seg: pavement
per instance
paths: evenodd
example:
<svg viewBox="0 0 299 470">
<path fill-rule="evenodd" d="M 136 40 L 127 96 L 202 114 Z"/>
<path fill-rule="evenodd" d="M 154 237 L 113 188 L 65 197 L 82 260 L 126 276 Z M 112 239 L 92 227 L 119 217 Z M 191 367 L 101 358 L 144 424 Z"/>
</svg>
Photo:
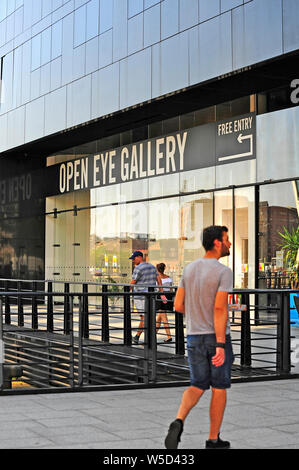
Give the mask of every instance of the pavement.
<svg viewBox="0 0 299 470">
<path fill-rule="evenodd" d="M 87 392 L 0 396 L 0 449 L 156 449 L 164 449 L 164 440 L 169 424 L 175 417 L 184 387 Z M 228 394 L 228 402 L 221 433 L 223 439 L 230 440 L 232 449 L 299 449 L 299 378 L 294 379 L 232 384 Z M 179 449 L 203 449 L 209 428 L 209 407 L 210 393 L 208 390 L 187 418 Z"/>
</svg>

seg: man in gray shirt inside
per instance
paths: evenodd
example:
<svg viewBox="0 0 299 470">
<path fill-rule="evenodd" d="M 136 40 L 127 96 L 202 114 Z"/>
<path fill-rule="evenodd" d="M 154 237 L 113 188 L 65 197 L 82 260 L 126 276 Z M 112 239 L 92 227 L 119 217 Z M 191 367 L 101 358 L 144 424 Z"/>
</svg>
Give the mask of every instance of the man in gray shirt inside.
<svg viewBox="0 0 299 470">
<path fill-rule="evenodd" d="M 166 449 L 176 449 L 183 431 L 183 424 L 190 411 L 197 403 L 205 391 L 212 387 L 212 393 L 210 407 L 210 431 L 209 438 L 206 442 L 206 448 L 229 448 L 231 443 L 220 439 L 219 435 L 226 404 L 226 389 L 230 387 L 231 381 L 231 367 L 234 359 L 230 335 L 230 326 L 228 316 L 228 294 L 233 288 L 233 274 L 230 268 L 225 266 L 218 261 L 220 257 L 229 256 L 231 244 L 229 240 L 227 227 L 221 226 L 211 226 L 204 229 L 202 238 L 203 246 L 206 252 L 204 257 L 193 262 L 186 266 L 177 292 L 174 304 L 175 310 L 186 315 L 187 345 L 191 385 L 184 392 L 176 420 L 171 423 L 165 441 Z"/>
</svg>

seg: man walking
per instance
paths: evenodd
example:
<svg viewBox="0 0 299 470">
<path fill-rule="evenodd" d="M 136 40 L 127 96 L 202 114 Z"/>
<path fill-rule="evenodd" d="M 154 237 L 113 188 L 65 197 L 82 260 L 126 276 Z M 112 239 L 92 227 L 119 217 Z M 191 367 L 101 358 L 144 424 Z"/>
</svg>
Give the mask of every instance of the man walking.
<svg viewBox="0 0 299 470">
<path fill-rule="evenodd" d="M 183 394 L 176 421 L 171 422 L 165 442 L 166 449 L 176 449 L 180 440 L 185 419 L 191 410 L 197 403 L 205 391 L 212 387 L 212 393 L 210 405 L 210 429 L 209 438 L 206 442 L 206 449 L 230 448 L 230 442 L 220 440 L 219 434 L 226 405 L 226 389 L 230 387 L 231 379 L 231 367 L 234 359 L 230 335 L 230 326 L 228 316 L 228 293 L 233 289 L 233 275 L 231 270 L 218 261 L 220 257 L 229 256 L 231 244 L 229 240 L 227 227 L 221 226 L 211 226 L 204 229 L 202 238 L 203 246 L 206 252 L 205 256 L 186 266 L 176 295 L 174 306 L 176 311 L 186 314 L 187 346 L 190 371 L 190 385 Z"/>
<path fill-rule="evenodd" d="M 134 292 L 148 292 L 148 288 L 144 285 L 153 286 L 157 284 L 162 285 L 160 278 L 156 269 L 153 265 L 149 263 L 144 261 L 143 254 L 141 251 L 134 251 L 130 258 L 133 262 L 135 266 L 132 276 L 131 284 L 134 285 L 139 284 L 143 284 L 143 286 L 138 287 L 134 287 Z M 140 315 L 140 321 L 137 333 L 133 339 L 133 343 L 138 344 L 141 335 L 144 328 L 145 297 L 141 296 L 135 296 L 134 299 L 134 306 L 137 311 Z M 160 295 L 163 302 L 167 302 L 166 295 Z M 160 289 L 162 293 L 163 294 L 163 290 Z"/>
</svg>

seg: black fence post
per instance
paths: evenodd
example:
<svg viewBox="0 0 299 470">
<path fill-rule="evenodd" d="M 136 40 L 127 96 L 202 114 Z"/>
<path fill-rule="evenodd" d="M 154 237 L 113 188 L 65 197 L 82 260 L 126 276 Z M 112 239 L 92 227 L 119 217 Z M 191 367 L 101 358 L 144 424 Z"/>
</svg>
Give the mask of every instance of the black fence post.
<svg viewBox="0 0 299 470">
<path fill-rule="evenodd" d="M 53 332 L 54 330 L 53 311 L 53 296 L 48 294 L 47 299 L 47 331 L 49 332 Z M 52 281 L 49 281 L 48 284 L 48 293 L 51 294 L 53 291 L 53 285 Z"/>
<path fill-rule="evenodd" d="M 291 360 L 290 356 L 291 352 L 290 329 L 290 294 L 286 293 L 280 293 L 281 299 L 281 305 L 283 306 L 282 313 L 282 346 L 282 357 L 281 368 L 283 373 L 289 373 L 291 369 Z"/>
<path fill-rule="evenodd" d="M 246 306 L 246 310 L 241 312 L 241 358 L 240 363 L 241 361 L 241 366 L 251 366 L 252 361 L 251 348 L 251 341 L 250 318 L 250 311 L 249 294 L 245 293 L 241 293 L 241 304 Z"/>
<path fill-rule="evenodd" d="M 105 342 L 109 342 L 109 318 L 108 297 L 108 286 L 103 284 L 102 287 L 102 337 L 102 341 Z"/>
<path fill-rule="evenodd" d="M 33 282 L 32 285 L 32 294 L 33 292 L 32 299 L 32 328 L 33 330 L 37 330 L 38 328 L 38 319 L 37 300 L 37 296 L 33 294 L 37 291 L 37 287 L 36 282 Z"/>
<path fill-rule="evenodd" d="M 73 300 L 74 300 L 72 296 L 70 296 L 69 299 L 70 308 L 69 311 L 69 316 L 70 336 L 70 344 L 69 342 L 70 350 L 70 356 L 69 375 L 70 387 L 73 388 L 74 386 L 74 341 L 73 320 Z"/>
<path fill-rule="evenodd" d="M 83 284 L 83 330 L 83 334 L 84 338 L 89 338 L 89 312 L 88 295 L 84 295 L 84 294 L 88 294 L 88 284 Z"/>
<path fill-rule="evenodd" d="M 82 316 L 83 308 L 83 300 L 81 295 L 79 295 L 79 323 L 78 344 L 78 375 L 77 382 L 79 387 L 83 385 L 83 359 L 84 361 L 83 354 L 83 314 Z"/>
<path fill-rule="evenodd" d="M 5 304 L 5 324 L 11 324 L 10 307 L 10 302 L 9 295 L 6 295 L 5 298 L 4 302 Z M 9 292 L 9 282 L 7 279 L 5 282 L 5 291 L 8 292 Z"/>
<path fill-rule="evenodd" d="M 18 326 L 23 327 L 24 325 L 23 304 L 23 300 L 21 296 L 22 295 L 18 295 L 17 299 L 18 313 Z M 17 284 L 17 290 L 20 294 L 21 291 L 21 281 L 18 281 Z"/>
<path fill-rule="evenodd" d="M 130 294 L 129 296 L 130 291 L 130 287 L 128 286 L 124 286 L 124 345 L 126 346 L 130 346 L 132 345 L 132 341 L 131 320 L 131 315 L 130 298 Z"/>
<path fill-rule="evenodd" d="M 144 353 L 143 376 L 143 382 L 146 384 L 150 383 L 149 382 L 149 367 L 150 347 L 150 342 L 151 344 L 150 335 L 151 323 L 150 318 L 151 306 L 150 297 L 148 293 L 144 298 L 145 299 L 144 306 L 144 342 Z"/>
<path fill-rule="evenodd" d="M 156 323 L 156 296 L 154 292 L 150 297 L 149 313 L 150 319 L 150 329 L 151 351 L 151 359 L 152 368 L 151 379 L 153 383 L 155 383 L 157 379 L 157 346 Z"/>
<path fill-rule="evenodd" d="M 175 351 L 177 355 L 184 355 L 185 353 L 184 330 L 184 318 L 183 314 L 179 313 L 180 312 L 175 311 Z"/>
<path fill-rule="evenodd" d="M 69 318 L 69 312 L 70 308 L 69 297 L 70 287 L 69 283 L 65 283 L 64 288 L 64 293 L 66 294 L 64 297 L 64 334 L 68 335 L 70 331 Z"/>
<path fill-rule="evenodd" d="M 283 358 L 283 319 L 284 315 L 283 314 L 283 310 L 284 306 L 282 300 L 282 294 L 276 294 L 278 295 L 277 304 L 278 309 L 277 312 L 277 336 L 276 357 L 276 367 L 277 371 L 281 372 L 282 370 Z"/>
</svg>

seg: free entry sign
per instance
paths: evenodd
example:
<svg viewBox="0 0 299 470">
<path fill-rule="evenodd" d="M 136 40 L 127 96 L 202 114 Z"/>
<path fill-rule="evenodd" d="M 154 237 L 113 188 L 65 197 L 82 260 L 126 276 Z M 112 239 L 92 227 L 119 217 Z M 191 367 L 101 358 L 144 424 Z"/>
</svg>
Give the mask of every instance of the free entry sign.
<svg viewBox="0 0 299 470">
<path fill-rule="evenodd" d="M 239 161 L 246 159 L 256 158 L 256 119 L 255 114 L 250 114 L 238 118 L 230 119 L 223 121 L 217 123 L 216 136 L 216 160 L 218 164 Z"/>
</svg>

